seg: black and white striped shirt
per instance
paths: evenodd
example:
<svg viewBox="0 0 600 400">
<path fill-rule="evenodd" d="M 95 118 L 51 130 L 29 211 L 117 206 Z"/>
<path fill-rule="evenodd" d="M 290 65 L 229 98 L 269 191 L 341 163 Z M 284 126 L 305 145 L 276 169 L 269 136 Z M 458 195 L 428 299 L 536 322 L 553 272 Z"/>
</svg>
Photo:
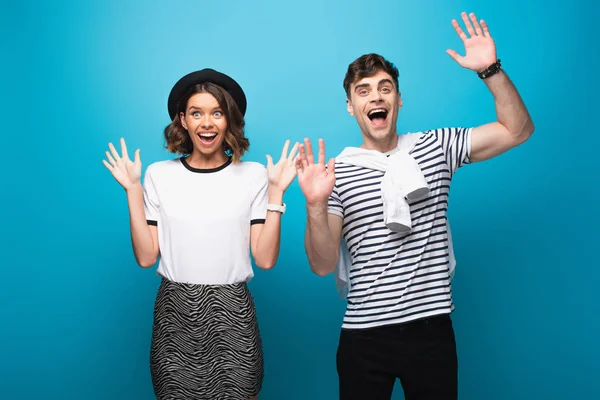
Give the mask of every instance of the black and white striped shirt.
<svg viewBox="0 0 600 400">
<path fill-rule="evenodd" d="M 380 187 L 384 172 L 341 163 L 335 165 L 336 182 L 328 206 L 328 212 L 343 217 L 343 237 L 346 241 L 352 262 L 349 275 L 351 288 L 348 294 L 348 303 L 342 327 L 350 329 L 366 328 L 400 323 L 453 311 L 449 266 L 448 235 L 446 218 L 451 178 L 458 168 L 469 163 L 471 128 L 443 128 L 424 132 L 411 153 L 423 172 L 430 189 L 429 197 L 416 201 L 409 201 L 413 231 L 409 234 L 394 233 L 384 225 L 382 200 Z"/>
</svg>

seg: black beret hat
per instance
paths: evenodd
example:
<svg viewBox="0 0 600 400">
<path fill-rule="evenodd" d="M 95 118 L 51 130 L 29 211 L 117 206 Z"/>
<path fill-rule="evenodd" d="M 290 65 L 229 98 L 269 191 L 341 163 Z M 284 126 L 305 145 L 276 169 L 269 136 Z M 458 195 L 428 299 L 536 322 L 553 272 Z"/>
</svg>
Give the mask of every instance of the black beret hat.
<svg viewBox="0 0 600 400">
<path fill-rule="evenodd" d="M 223 88 L 230 94 L 237 105 L 242 115 L 245 115 L 247 104 L 245 95 L 240 85 L 233 79 L 227 75 L 209 68 L 190 73 L 181 78 L 174 86 L 171 91 L 168 98 L 168 112 L 172 121 L 178 113 L 177 104 L 181 98 L 191 86 L 206 82 L 211 82 Z"/>
</svg>

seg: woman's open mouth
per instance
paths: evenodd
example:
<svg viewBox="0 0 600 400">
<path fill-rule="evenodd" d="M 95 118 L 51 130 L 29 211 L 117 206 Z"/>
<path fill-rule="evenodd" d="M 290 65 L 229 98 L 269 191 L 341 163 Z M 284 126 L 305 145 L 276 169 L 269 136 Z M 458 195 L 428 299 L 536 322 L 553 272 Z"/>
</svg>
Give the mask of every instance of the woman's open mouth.
<svg viewBox="0 0 600 400">
<path fill-rule="evenodd" d="M 214 143 L 215 140 L 218 135 L 214 132 L 201 132 L 203 133 L 198 133 L 198 137 L 200 138 L 201 143 L 208 146 Z"/>
</svg>

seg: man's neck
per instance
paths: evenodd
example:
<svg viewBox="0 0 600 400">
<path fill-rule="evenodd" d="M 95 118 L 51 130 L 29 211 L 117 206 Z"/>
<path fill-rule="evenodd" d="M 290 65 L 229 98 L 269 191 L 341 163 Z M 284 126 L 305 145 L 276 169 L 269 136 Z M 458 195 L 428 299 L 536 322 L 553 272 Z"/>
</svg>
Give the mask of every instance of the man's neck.
<svg viewBox="0 0 600 400">
<path fill-rule="evenodd" d="M 376 141 L 370 140 L 365 139 L 360 147 L 361 148 L 369 150 L 374 150 L 378 151 L 382 153 L 386 153 L 391 151 L 397 147 L 398 143 L 398 134 L 395 133 L 389 137 L 380 141 Z"/>
</svg>

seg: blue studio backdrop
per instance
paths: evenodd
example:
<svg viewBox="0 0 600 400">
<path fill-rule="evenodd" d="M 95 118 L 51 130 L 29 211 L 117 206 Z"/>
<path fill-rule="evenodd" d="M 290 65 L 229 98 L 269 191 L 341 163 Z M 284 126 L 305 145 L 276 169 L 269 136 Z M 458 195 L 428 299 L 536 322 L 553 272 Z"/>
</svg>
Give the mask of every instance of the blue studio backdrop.
<svg viewBox="0 0 600 400">
<path fill-rule="evenodd" d="M 397 127 L 403 132 L 450 126 L 474 126 L 495 120 L 493 100 L 483 82 L 444 53 L 449 47 L 464 55 L 464 49 L 450 22 L 466 10 L 487 21 L 504 67 L 517 86 L 532 114 L 537 129 L 528 143 L 491 161 L 462 167 L 453 181 L 449 212 L 458 264 L 453 285 L 461 399 L 600 399 L 599 284 L 597 154 L 600 141 L 596 126 L 599 84 L 596 21 L 599 6 L 581 1 L 454 0 L 290 1 L 14 1 L 4 0 L 0 7 L 1 95 L 4 148 L 2 197 L 2 257 L 0 391 L 1 399 L 153 399 L 148 362 L 153 306 L 159 279 L 154 270 L 138 268 L 131 253 L 125 193 L 101 163 L 108 143 L 125 136 L 130 152 L 139 147 L 144 165 L 171 157 L 163 147 L 162 129 L 169 123 L 165 100 L 174 82 L 186 73 L 209 66 L 227 73 L 239 81 L 248 94 L 247 132 L 252 144 L 245 159 L 265 163 L 265 154 L 278 155 L 285 140 L 325 139 L 328 158 L 361 141 L 357 122 L 347 114 L 342 81 L 348 64 L 363 53 L 378 52 L 396 64 L 404 103 Z M 337 295 L 332 275 L 321 279 L 310 272 L 302 244 L 306 217 L 302 195 L 296 180 L 284 197 L 289 209 L 283 218 L 281 257 L 274 271 L 257 271 L 250 285 L 256 301 L 267 369 L 261 399 L 336 399 L 338 394 L 335 354 L 345 304 Z M 398 382 L 393 399 L 403 398 Z"/>
</svg>

